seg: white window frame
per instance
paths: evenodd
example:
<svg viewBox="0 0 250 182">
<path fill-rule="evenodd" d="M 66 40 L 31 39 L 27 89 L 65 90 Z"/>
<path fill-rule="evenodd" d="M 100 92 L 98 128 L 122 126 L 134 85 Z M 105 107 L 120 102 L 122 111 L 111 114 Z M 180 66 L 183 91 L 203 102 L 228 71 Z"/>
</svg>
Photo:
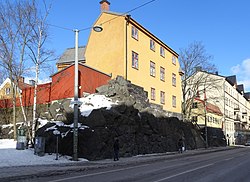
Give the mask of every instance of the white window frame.
<svg viewBox="0 0 250 182">
<path fill-rule="evenodd" d="M 161 91 L 160 92 L 160 100 L 161 104 L 165 104 L 165 92 Z"/>
<path fill-rule="evenodd" d="M 172 62 L 175 66 L 176 64 L 176 58 L 173 54 L 172 56 Z"/>
<path fill-rule="evenodd" d="M 5 87 L 5 93 L 6 95 L 10 95 L 11 90 L 8 86 L 6 89 Z"/>
<path fill-rule="evenodd" d="M 176 108 L 176 96 L 173 95 L 172 98 L 172 107 Z"/>
<path fill-rule="evenodd" d="M 152 61 L 150 61 L 150 76 L 151 76 L 155 77 L 156 75 L 155 63 Z"/>
<path fill-rule="evenodd" d="M 137 53 L 133 51 L 132 52 L 132 68 L 138 69 L 139 67 L 139 58 L 137 57 L 139 57 L 138 53 Z"/>
<path fill-rule="evenodd" d="M 165 51 L 164 47 L 161 46 L 160 49 L 160 55 L 165 58 Z"/>
<path fill-rule="evenodd" d="M 160 79 L 161 81 L 165 81 L 165 68 L 161 67 L 160 68 Z"/>
<path fill-rule="evenodd" d="M 172 86 L 175 86 L 176 88 L 176 74 L 172 73 Z"/>
<path fill-rule="evenodd" d="M 154 51 L 155 51 L 155 41 L 151 39 L 150 40 L 150 49 Z"/>
<path fill-rule="evenodd" d="M 155 101 L 156 96 L 155 93 L 156 95 L 155 89 L 156 88 L 151 88 L 151 100 L 154 100 Z"/>
<path fill-rule="evenodd" d="M 131 31 L 131 35 L 134 39 L 138 40 L 138 29 L 134 26 L 132 26 Z"/>
</svg>

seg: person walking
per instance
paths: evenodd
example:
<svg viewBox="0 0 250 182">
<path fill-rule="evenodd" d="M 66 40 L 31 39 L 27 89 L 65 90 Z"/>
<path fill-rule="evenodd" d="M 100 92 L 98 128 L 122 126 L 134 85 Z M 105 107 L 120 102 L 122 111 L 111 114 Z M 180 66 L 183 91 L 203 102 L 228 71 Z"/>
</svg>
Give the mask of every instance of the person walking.
<svg viewBox="0 0 250 182">
<path fill-rule="evenodd" d="M 183 140 L 181 139 L 179 139 L 178 144 L 179 153 L 182 153 L 183 149 Z"/>
<path fill-rule="evenodd" d="M 114 161 L 119 160 L 119 141 L 120 140 L 116 139 L 113 146 L 114 152 Z"/>
</svg>

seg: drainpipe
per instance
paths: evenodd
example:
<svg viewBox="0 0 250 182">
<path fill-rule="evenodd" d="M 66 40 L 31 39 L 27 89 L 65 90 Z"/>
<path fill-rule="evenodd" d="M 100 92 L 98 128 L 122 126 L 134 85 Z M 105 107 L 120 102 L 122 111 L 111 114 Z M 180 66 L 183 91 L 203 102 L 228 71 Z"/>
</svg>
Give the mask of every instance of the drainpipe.
<svg viewBox="0 0 250 182">
<path fill-rule="evenodd" d="M 129 15 L 127 15 L 126 22 L 126 30 L 125 34 L 126 32 L 125 41 L 125 60 L 126 58 L 125 62 L 126 66 L 125 64 L 125 79 L 128 80 L 128 34 L 127 36 L 128 30 L 128 26 L 130 19 L 131 16 Z"/>
</svg>

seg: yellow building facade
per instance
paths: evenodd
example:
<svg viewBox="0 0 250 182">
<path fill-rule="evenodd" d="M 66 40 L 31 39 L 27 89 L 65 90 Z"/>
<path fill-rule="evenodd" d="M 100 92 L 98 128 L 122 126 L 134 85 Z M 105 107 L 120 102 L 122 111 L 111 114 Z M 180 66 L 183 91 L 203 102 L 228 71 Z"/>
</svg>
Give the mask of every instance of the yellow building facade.
<svg viewBox="0 0 250 182">
<path fill-rule="evenodd" d="M 223 114 L 222 113 L 218 107 L 210 103 L 207 103 L 205 108 L 204 101 L 199 99 L 195 99 L 195 100 L 192 107 L 191 113 L 192 121 L 197 123 L 200 127 L 204 127 L 206 122 L 208 122 L 207 123 L 207 127 L 216 128 L 221 128 L 221 130 L 223 126 L 222 125 Z M 205 119 L 206 117 L 206 121 L 205 121 Z M 206 111 L 205 109 L 206 107 Z"/>
<path fill-rule="evenodd" d="M 164 110 L 176 113 L 181 113 L 181 77 L 179 73 L 180 67 L 178 60 L 178 54 L 128 15 L 122 15 L 107 11 L 103 11 L 95 23 L 95 25 L 101 25 L 103 29 L 102 32 L 98 32 L 91 31 L 85 52 L 86 64 L 99 70 L 101 70 L 106 73 L 111 73 L 113 79 L 118 75 L 122 76 L 133 83 L 142 87 L 148 92 L 148 96 L 151 103 L 162 105 Z"/>
</svg>

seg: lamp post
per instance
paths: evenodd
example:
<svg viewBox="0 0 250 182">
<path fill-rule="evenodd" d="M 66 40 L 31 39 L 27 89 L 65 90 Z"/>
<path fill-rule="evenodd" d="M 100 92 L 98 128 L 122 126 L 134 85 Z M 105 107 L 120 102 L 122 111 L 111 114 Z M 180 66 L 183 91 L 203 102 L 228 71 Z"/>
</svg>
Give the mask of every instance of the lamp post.
<svg viewBox="0 0 250 182">
<path fill-rule="evenodd" d="M 73 134 L 73 159 L 74 161 L 78 161 L 78 108 L 80 104 L 78 98 L 78 91 L 79 87 L 78 82 L 78 48 L 79 50 L 78 41 L 78 35 L 80 31 L 81 30 L 76 29 L 72 30 L 75 32 L 75 61 L 74 78 L 74 103 L 73 101 L 74 107 L 74 117 Z M 93 29 L 96 32 L 100 32 L 104 29 L 100 26 L 94 26 Z"/>
<path fill-rule="evenodd" d="M 205 119 L 204 117 L 205 121 L 205 148 L 208 148 L 208 139 L 207 124 L 207 116 L 206 118 L 207 112 L 207 100 L 205 97 L 204 102 L 204 115 Z"/>
</svg>

